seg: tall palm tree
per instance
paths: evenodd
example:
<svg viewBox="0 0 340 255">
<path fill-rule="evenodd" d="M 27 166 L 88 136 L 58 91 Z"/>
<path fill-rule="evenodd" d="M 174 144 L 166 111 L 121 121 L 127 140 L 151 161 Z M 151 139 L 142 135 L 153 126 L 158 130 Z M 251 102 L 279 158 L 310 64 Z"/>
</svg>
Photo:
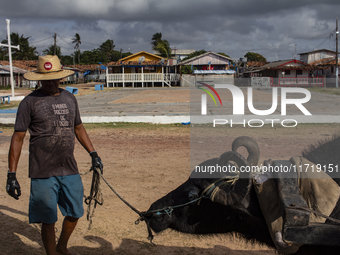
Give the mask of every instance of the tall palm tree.
<svg viewBox="0 0 340 255">
<path fill-rule="evenodd" d="M 159 40 L 156 46 L 153 47 L 153 50 L 157 51 L 158 53 L 159 51 L 159 55 L 165 58 L 169 58 L 171 55 L 171 50 L 169 42 L 166 40 Z"/>
<path fill-rule="evenodd" d="M 73 41 L 71 42 L 76 44 L 75 45 L 74 49 L 78 51 L 78 64 L 80 64 L 80 49 L 79 49 L 81 42 L 81 38 L 79 34 L 77 33 L 76 33 L 73 39 L 72 39 Z"/>
<path fill-rule="evenodd" d="M 158 42 L 162 40 L 162 33 L 155 33 L 152 38 L 151 41 L 152 39 L 151 43 L 152 47 L 153 47 L 157 46 Z"/>
</svg>

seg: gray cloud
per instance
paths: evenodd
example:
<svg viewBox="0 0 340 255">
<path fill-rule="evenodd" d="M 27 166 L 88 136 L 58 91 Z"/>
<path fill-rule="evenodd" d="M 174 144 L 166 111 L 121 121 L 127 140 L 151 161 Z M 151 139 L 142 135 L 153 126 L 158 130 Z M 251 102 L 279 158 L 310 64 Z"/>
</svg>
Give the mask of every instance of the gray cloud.
<svg viewBox="0 0 340 255">
<path fill-rule="evenodd" d="M 108 39 L 113 39 L 117 49 L 135 52 L 142 50 L 151 51 L 150 41 L 153 34 L 159 31 L 176 49 L 203 49 L 218 52 L 224 52 L 235 58 L 242 57 L 248 50 L 253 50 L 263 55 L 269 60 L 286 59 L 291 58 L 296 46 L 298 52 L 312 50 L 317 46 L 324 48 L 335 49 L 334 37 L 329 39 L 329 35 L 335 28 L 335 19 L 340 6 L 340 2 L 336 0 L 331 1 L 299 0 L 274 1 L 270 0 L 213 0 L 209 1 L 197 0 L 131 0 L 127 1 L 117 0 L 56 0 L 52 1 L 40 0 L 29 0 L 6 1 L 2 0 L 0 14 L 0 39 L 6 39 L 6 18 L 11 19 L 11 31 L 27 36 L 31 36 L 30 41 L 40 52 L 53 42 L 52 37 L 54 33 L 59 34 L 58 43 L 62 48 L 62 54 L 69 54 L 73 52 L 71 40 L 75 33 L 79 33 L 82 39 L 81 50 L 87 50 L 99 47 L 101 43 Z M 48 41 L 40 41 L 49 37 Z"/>
</svg>

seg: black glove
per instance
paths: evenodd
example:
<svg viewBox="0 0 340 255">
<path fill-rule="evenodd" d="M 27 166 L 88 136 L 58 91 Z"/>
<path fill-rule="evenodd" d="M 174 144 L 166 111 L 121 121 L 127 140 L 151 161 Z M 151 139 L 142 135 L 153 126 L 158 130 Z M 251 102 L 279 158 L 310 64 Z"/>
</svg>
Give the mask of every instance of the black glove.
<svg viewBox="0 0 340 255">
<path fill-rule="evenodd" d="M 16 172 L 8 172 L 7 179 L 7 181 L 6 190 L 9 195 L 18 200 L 20 195 L 21 195 L 21 191 L 20 186 L 16 178 Z"/>
<path fill-rule="evenodd" d="M 101 160 L 96 151 L 94 151 L 90 153 L 90 155 L 92 158 L 92 170 L 96 170 L 94 169 L 99 168 L 101 172 L 102 175 L 103 173 L 103 164 Z"/>
</svg>

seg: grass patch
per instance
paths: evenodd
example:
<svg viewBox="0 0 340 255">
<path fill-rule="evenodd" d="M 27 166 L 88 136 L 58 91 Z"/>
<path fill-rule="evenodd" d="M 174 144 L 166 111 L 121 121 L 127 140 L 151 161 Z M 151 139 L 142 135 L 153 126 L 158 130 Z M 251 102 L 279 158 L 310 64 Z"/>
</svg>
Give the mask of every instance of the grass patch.
<svg viewBox="0 0 340 255">
<path fill-rule="evenodd" d="M 311 87 L 307 88 L 309 91 L 314 92 L 327 94 L 340 96 L 340 92 L 339 88 L 330 88 L 314 87 Z"/>
<path fill-rule="evenodd" d="M 13 129 L 14 125 L 15 124 L 1 124 L 0 122 L 0 129 Z"/>
<path fill-rule="evenodd" d="M 18 107 L 20 103 L 20 101 L 13 101 L 8 104 L 7 102 L 3 103 L 1 101 L 0 109 L 6 109 L 16 107 Z"/>
</svg>

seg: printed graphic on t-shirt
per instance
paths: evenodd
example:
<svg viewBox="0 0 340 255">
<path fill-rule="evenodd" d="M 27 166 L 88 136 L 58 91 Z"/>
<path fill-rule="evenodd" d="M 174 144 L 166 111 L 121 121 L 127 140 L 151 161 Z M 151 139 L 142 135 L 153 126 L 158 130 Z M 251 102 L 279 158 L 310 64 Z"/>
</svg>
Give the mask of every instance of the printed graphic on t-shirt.
<svg viewBox="0 0 340 255">
<path fill-rule="evenodd" d="M 59 116 L 59 121 L 54 121 L 54 126 L 65 127 L 69 127 L 69 120 L 68 122 L 65 118 L 65 114 L 66 115 L 70 113 L 68 109 L 67 104 L 63 103 L 64 104 L 52 104 L 52 106 L 54 114 Z"/>
</svg>

